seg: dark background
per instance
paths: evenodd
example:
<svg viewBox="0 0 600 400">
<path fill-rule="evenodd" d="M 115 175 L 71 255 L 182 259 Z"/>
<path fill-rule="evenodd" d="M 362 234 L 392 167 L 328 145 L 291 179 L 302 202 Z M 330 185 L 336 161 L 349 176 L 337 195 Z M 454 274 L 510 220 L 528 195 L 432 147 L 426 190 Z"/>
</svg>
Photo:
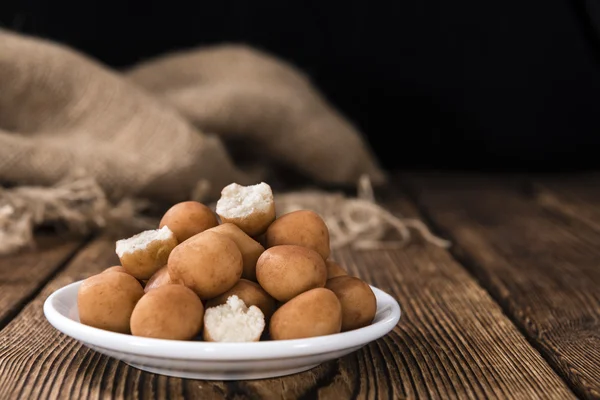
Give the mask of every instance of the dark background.
<svg viewBox="0 0 600 400">
<path fill-rule="evenodd" d="M 600 138 L 600 0 L 404 0 L 383 2 L 347 1 L 342 3 L 322 1 L 125 1 L 1 0 L 0 5 L 0 24 L 11 29 L 53 39 L 70 45 L 114 67 L 124 67 L 170 50 L 223 42 L 244 42 L 271 52 L 294 63 L 308 72 L 327 97 L 360 127 L 386 167 L 416 167 L 535 170 L 588 168 L 598 166 Z"/>
</svg>

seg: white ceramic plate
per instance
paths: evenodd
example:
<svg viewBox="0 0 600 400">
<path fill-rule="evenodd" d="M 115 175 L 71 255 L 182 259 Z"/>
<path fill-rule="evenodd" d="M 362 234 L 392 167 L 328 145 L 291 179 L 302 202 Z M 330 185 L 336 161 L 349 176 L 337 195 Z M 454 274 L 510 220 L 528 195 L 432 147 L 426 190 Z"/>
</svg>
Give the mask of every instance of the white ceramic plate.
<svg viewBox="0 0 600 400">
<path fill-rule="evenodd" d="M 257 342 L 249 343 L 220 343 L 196 341 L 179 341 L 145 338 L 111 332 L 84 325 L 79 322 L 77 307 L 77 293 L 81 280 L 58 290 L 48 297 L 44 305 L 44 312 L 47 319 L 56 329 L 101 353 L 123 361 L 132 366 L 149 372 L 183 378 L 213 380 L 237 380 L 271 378 L 301 372 L 312 368 L 324 362 L 344 356 L 385 335 L 395 327 L 399 320 L 401 313 L 399 305 L 391 296 L 376 288 L 372 287 L 377 299 L 377 313 L 373 323 L 369 326 L 349 332 L 307 339 Z"/>
</svg>

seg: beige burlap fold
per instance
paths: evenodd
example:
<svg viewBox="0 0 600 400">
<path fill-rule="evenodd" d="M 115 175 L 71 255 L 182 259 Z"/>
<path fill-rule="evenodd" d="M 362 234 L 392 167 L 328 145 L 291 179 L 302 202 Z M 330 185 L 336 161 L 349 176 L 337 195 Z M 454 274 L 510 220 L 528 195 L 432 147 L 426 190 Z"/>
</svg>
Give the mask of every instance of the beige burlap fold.
<svg viewBox="0 0 600 400">
<path fill-rule="evenodd" d="M 224 185 L 233 181 L 248 182 L 252 179 L 237 169 L 219 138 L 208 133 L 227 138 L 243 139 L 250 159 L 256 163 L 274 161 L 303 173 L 319 182 L 354 185 L 361 174 L 368 173 L 374 182 L 380 182 L 382 175 L 363 140 L 355 129 L 324 101 L 303 75 L 290 66 L 270 56 L 240 46 L 222 46 L 166 56 L 133 68 L 125 77 L 65 47 L 0 30 L 0 181 L 7 183 L 45 185 L 56 183 L 74 169 L 81 169 L 94 178 L 111 197 L 136 196 L 172 201 L 188 198 L 198 183 L 203 181 L 211 183 L 213 198 Z"/>
<path fill-rule="evenodd" d="M 21 185 L 52 185 L 77 169 L 96 179 L 99 184 L 111 197 L 138 196 L 170 201 L 175 201 L 187 198 L 197 183 L 203 180 L 213 183 L 213 195 L 224 185 L 234 180 L 247 180 L 235 167 L 219 139 L 200 133 L 171 107 L 115 73 L 69 49 L 47 42 L 2 32 L 0 36 L 0 182 Z"/>
<path fill-rule="evenodd" d="M 225 45 L 167 55 L 132 68 L 124 73 L 114 71 L 67 47 L 39 39 L 0 30 L 0 191 L 0 242 L 16 244 L 0 248 L 0 254 L 28 241 L 32 227 L 45 223 L 64 222 L 69 227 L 75 225 L 82 230 L 103 220 L 98 214 L 123 198 L 140 198 L 171 203 L 203 195 L 206 200 L 214 199 L 222 187 L 231 182 L 246 184 L 266 178 L 240 166 L 225 144 L 244 143 L 243 159 L 257 166 L 280 165 L 305 175 L 317 182 L 354 185 L 361 175 L 367 174 L 375 184 L 383 180 L 383 175 L 360 134 L 316 90 L 305 76 L 291 66 L 273 57 L 243 46 Z"/>
<path fill-rule="evenodd" d="M 227 140 L 242 140 L 251 160 L 271 160 L 295 169 L 318 181 L 338 184 L 355 185 L 361 175 L 368 174 L 374 183 L 380 183 L 383 177 L 368 148 L 356 129 L 333 108 L 315 89 L 307 77 L 290 65 L 263 52 L 245 46 L 227 45 L 177 53 L 142 64 L 129 71 L 128 77 L 136 83 L 154 93 L 176 108 L 184 116 L 201 130 L 217 133 Z"/>
</svg>

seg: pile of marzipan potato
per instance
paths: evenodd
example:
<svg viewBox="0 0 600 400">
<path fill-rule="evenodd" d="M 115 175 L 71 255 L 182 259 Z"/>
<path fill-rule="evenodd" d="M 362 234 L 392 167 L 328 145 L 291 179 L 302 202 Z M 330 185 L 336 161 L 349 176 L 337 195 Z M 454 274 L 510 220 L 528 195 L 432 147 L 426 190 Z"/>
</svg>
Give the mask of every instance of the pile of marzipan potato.
<svg viewBox="0 0 600 400">
<path fill-rule="evenodd" d="M 376 298 L 369 285 L 358 278 L 350 276 L 339 264 L 330 259 L 329 233 L 326 224 L 318 214 L 308 210 L 293 211 L 276 218 L 272 189 L 265 182 L 247 187 L 233 183 L 223 188 L 215 213 L 206 205 L 191 201 L 176 204 L 165 213 L 157 230 L 149 230 L 116 242 L 116 252 L 121 263 L 83 281 L 78 291 L 78 307 L 80 322 L 99 329 L 142 337 L 176 340 L 201 340 L 217 342 L 249 342 L 263 340 L 280 340 L 316 337 L 362 328 L 372 323 L 377 309 Z"/>
</svg>

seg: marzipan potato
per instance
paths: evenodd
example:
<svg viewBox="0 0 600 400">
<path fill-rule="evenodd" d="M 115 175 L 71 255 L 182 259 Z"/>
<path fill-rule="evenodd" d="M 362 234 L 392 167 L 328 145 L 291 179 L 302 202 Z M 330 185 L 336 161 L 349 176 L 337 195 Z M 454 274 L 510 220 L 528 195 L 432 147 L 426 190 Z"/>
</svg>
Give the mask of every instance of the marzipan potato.
<svg viewBox="0 0 600 400">
<path fill-rule="evenodd" d="M 272 223 L 267 230 L 265 239 L 267 248 L 280 245 L 296 245 L 309 248 L 320 254 L 325 261 L 330 255 L 329 231 L 325 223 L 321 217 L 313 211 L 305 210 L 299 210 L 281 216 Z"/>
<path fill-rule="evenodd" d="M 192 289 L 201 299 L 206 300 L 216 297 L 230 289 L 238 282 L 241 277 L 243 269 L 243 262 L 242 255 L 235 242 L 224 235 L 215 232 L 205 231 L 187 240 L 179 245 L 172 251 L 168 261 L 168 270 L 171 278 Z"/>
<path fill-rule="evenodd" d="M 342 319 L 342 312 L 341 305 L 337 297 L 331 290 L 323 288 L 319 288 L 310 290 L 299 295 L 280 307 L 271 317 L 269 331 L 272 340 L 281 340 L 307 338 L 332 334 L 339 333 L 341 329 Z"/>
<path fill-rule="evenodd" d="M 256 269 L 258 282 L 268 293 L 280 302 L 285 302 L 306 291 L 320 287 L 324 287 L 327 279 L 327 271 L 324 260 L 317 252 L 305 247 L 293 245 L 281 245 L 270 248 L 264 252 L 258 260 Z"/>
</svg>

